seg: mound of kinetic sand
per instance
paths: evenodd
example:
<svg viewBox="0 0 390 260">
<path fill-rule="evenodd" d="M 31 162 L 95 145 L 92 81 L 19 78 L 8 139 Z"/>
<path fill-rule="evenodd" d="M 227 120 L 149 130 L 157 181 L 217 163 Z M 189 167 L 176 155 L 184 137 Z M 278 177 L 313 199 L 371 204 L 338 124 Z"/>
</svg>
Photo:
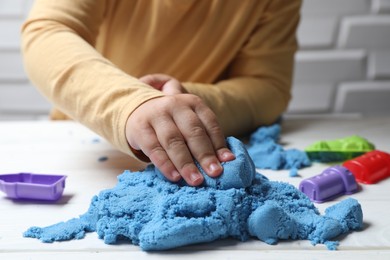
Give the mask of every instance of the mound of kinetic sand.
<svg viewBox="0 0 390 260">
<path fill-rule="evenodd" d="M 303 168 L 311 165 L 311 162 L 305 152 L 295 149 L 289 149 L 285 150 L 278 142 L 281 130 L 280 125 L 276 124 L 268 127 L 261 127 L 250 136 L 250 141 L 247 146 L 248 152 L 256 167 L 260 169 L 270 169 L 275 170 L 286 169 L 290 169 L 290 176 L 297 176 L 297 169 Z"/>
<path fill-rule="evenodd" d="M 235 160 L 224 164 L 224 171 L 220 178 L 212 179 L 205 175 L 205 181 L 203 187 L 190 187 L 182 183 L 176 184 L 168 182 L 157 169 L 151 166 L 142 172 L 133 172 L 126 171 L 118 177 L 117 187 L 103 191 L 93 198 L 88 211 L 79 217 L 44 228 L 32 227 L 25 232 L 23 236 L 37 238 L 44 242 L 49 242 L 83 238 L 86 232 L 95 232 L 108 244 L 114 244 L 120 240 L 127 240 L 145 250 L 165 250 L 186 245 L 212 241 L 229 237 L 244 241 L 253 236 L 269 244 L 275 244 L 281 239 L 292 239 L 309 240 L 314 244 L 322 243 L 332 250 L 336 249 L 338 241 L 331 241 L 341 234 L 362 228 L 362 211 L 359 203 L 351 198 L 343 201 L 327 209 L 325 215 L 321 215 L 309 199 L 291 184 L 270 181 L 261 174 L 256 173 L 255 168 L 243 144 L 231 136 L 227 141 L 230 148 L 236 156 Z"/>
</svg>

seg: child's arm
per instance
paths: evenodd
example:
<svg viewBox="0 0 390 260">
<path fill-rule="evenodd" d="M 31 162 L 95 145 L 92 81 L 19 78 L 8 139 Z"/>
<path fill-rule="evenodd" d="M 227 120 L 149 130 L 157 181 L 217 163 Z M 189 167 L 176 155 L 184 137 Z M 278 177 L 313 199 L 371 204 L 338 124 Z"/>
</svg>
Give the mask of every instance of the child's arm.
<svg viewBox="0 0 390 260">
<path fill-rule="evenodd" d="M 258 25 L 234 59 L 221 80 L 212 84 L 205 84 L 198 82 L 186 82 L 182 83 L 188 92 L 199 96 L 214 112 L 218 118 L 225 135 L 240 135 L 247 134 L 262 125 L 272 124 L 287 108 L 291 96 L 290 91 L 292 83 L 294 55 L 297 48 L 296 31 L 299 21 L 300 0 L 289 1 L 271 0 L 263 16 L 258 22 Z"/>
</svg>

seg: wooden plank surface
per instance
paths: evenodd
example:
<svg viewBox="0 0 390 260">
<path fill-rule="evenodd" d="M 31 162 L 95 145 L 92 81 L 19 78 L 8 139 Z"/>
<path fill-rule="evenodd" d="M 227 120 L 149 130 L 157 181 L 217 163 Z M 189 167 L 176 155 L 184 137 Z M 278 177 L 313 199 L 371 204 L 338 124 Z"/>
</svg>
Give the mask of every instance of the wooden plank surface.
<svg viewBox="0 0 390 260">
<path fill-rule="evenodd" d="M 79 124 L 72 122 L 58 122 L 36 121 L 34 122 L 0 122 L 0 174 L 10 173 L 27 172 L 67 175 L 66 187 L 63 198 L 56 203 L 34 203 L 13 201 L 0 194 L 0 259 L 69 259 L 73 258 L 96 259 L 118 258 L 167 259 L 186 258 L 235 259 L 239 258 L 252 259 L 266 258 L 271 259 L 307 259 L 321 259 L 325 258 L 344 259 L 351 257 L 355 259 L 390 259 L 390 178 L 374 185 L 361 185 L 362 190 L 352 196 L 361 202 L 364 215 L 364 230 L 340 237 L 340 246 L 338 251 L 329 251 L 322 245 L 313 246 L 307 241 L 282 241 L 273 247 L 255 239 L 244 243 L 233 240 L 218 241 L 211 243 L 184 247 L 166 252 L 152 253 L 142 252 L 139 247 L 124 243 L 117 245 L 105 245 L 94 232 L 86 235 L 85 239 L 49 244 L 42 243 L 35 239 L 22 238 L 22 233 L 31 226 L 45 226 L 76 217 L 86 211 L 93 196 L 103 189 L 115 187 L 117 176 L 127 169 L 135 170 L 143 167 L 142 163 L 135 165 L 129 157 L 117 151 L 107 142 Z M 390 152 L 390 118 L 347 118 L 299 119 L 289 118 L 283 122 L 281 142 L 286 148 L 304 149 L 308 145 L 319 140 L 334 139 L 356 134 L 366 138 L 376 145 L 378 149 Z M 316 163 L 312 166 L 299 171 L 299 177 L 289 177 L 288 171 L 258 170 L 272 180 L 285 181 L 297 186 L 303 178 L 318 174 L 329 165 Z M 334 201 L 316 205 L 322 213 L 326 208 L 348 196 L 343 196 Z M 99 161 L 100 157 L 107 157 L 106 161 Z"/>
</svg>

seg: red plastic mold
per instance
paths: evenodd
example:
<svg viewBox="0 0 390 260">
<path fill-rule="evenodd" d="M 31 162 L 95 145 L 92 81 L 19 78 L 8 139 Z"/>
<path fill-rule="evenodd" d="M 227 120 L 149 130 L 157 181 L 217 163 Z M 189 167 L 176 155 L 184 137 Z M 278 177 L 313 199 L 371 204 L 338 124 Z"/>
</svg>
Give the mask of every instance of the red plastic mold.
<svg viewBox="0 0 390 260">
<path fill-rule="evenodd" d="M 343 163 L 343 166 L 347 168 L 352 172 L 356 179 L 359 183 L 368 184 L 374 184 L 386 178 L 390 177 L 390 154 L 378 150 L 374 150 L 353 159 L 347 161 Z"/>
</svg>

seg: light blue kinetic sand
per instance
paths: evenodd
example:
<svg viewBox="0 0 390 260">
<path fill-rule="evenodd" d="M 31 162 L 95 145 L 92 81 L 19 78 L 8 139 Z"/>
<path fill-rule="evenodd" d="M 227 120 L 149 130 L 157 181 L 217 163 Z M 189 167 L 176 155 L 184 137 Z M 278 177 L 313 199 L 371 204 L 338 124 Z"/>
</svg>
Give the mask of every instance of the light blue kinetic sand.
<svg viewBox="0 0 390 260">
<path fill-rule="evenodd" d="M 114 188 L 105 190 L 93 198 L 88 211 L 79 217 L 47 227 L 32 227 L 25 232 L 23 236 L 37 238 L 44 242 L 50 242 L 84 238 L 85 232 L 96 232 L 105 243 L 110 244 L 126 241 L 139 246 L 146 251 L 170 249 L 186 245 L 209 242 L 230 237 L 244 242 L 253 236 L 269 244 L 276 244 L 280 239 L 310 240 L 312 244 L 322 243 L 332 250 L 336 249 L 338 242 L 334 241 L 339 235 L 362 228 L 362 212 L 360 204 L 355 199 L 347 199 L 329 208 L 323 217 L 306 195 L 290 184 L 270 181 L 262 175 L 255 172 L 255 168 L 243 144 L 235 138 L 228 138 L 226 142 L 237 158 L 233 161 L 224 163 L 224 172 L 220 178 L 213 179 L 206 177 L 203 187 L 189 187 L 184 182 L 177 184 L 168 182 L 156 168 L 151 166 L 142 172 L 133 172 L 126 171 L 118 177 L 118 183 Z"/>
<path fill-rule="evenodd" d="M 275 170 L 286 169 L 290 169 L 290 176 L 293 177 L 297 176 L 297 170 L 306 167 L 311 166 L 311 162 L 305 152 L 295 149 L 284 149 L 278 142 L 280 136 L 281 128 L 279 124 L 275 124 L 268 127 L 259 127 L 250 137 L 250 141 L 247 146 L 248 152 L 257 169 L 270 169 Z"/>
</svg>

